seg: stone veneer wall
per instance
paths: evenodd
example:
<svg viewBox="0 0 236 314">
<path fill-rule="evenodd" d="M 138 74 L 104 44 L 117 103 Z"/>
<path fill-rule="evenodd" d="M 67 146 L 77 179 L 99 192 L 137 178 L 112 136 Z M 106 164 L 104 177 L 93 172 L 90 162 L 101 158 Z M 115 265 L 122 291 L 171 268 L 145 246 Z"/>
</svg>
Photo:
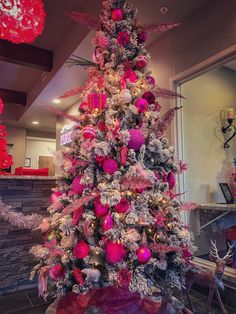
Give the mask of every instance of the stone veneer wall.
<svg viewBox="0 0 236 314">
<path fill-rule="evenodd" d="M 42 242 L 42 239 L 39 231 L 35 231 L 21 230 L 0 219 L 0 294 L 3 294 L 31 288 L 36 286 L 36 281 L 30 281 L 29 279 L 30 273 L 35 262 L 29 251 L 32 245 Z M 24 177 L 0 177 L 0 198 L 2 198 L 3 202 L 11 206 L 17 211 L 25 214 L 36 213 L 44 215 L 48 215 L 46 210 L 49 205 L 49 199 L 51 192 L 51 188 L 55 186 L 55 178 L 41 177 Z"/>
</svg>

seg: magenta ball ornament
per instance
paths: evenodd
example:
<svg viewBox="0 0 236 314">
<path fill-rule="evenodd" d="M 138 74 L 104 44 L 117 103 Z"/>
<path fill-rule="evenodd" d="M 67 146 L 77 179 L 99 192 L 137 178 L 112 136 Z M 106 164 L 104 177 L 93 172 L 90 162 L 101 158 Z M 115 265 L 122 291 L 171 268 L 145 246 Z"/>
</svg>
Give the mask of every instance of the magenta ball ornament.
<svg viewBox="0 0 236 314">
<path fill-rule="evenodd" d="M 144 264 L 148 262 L 152 255 L 150 249 L 148 247 L 142 246 L 144 247 L 140 247 L 136 252 L 137 258 L 139 262 L 140 263 Z"/>
<path fill-rule="evenodd" d="M 58 281 L 63 279 L 65 275 L 65 271 L 63 267 L 59 264 L 58 264 L 54 266 L 50 269 L 49 274 L 50 278 L 54 280 L 54 281 Z"/>
<path fill-rule="evenodd" d="M 105 205 L 104 205 L 99 201 L 101 200 L 97 200 L 94 204 L 94 209 L 96 217 L 100 218 L 105 216 L 105 214 L 106 216 L 109 210 L 109 207 Z"/>
<path fill-rule="evenodd" d="M 169 189 L 173 189 L 175 187 L 176 181 L 175 177 L 173 173 L 174 172 L 169 172 L 169 174 L 167 176 L 167 181 L 169 185 Z"/>
<path fill-rule="evenodd" d="M 144 98 L 139 98 L 141 99 L 136 100 L 135 105 L 136 108 L 138 109 L 139 113 L 143 113 L 147 111 L 149 106 L 149 105 L 148 101 Z"/>
<path fill-rule="evenodd" d="M 127 31 L 120 31 L 117 36 L 117 42 L 121 45 L 125 47 L 126 46 L 130 43 L 130 39 L 129 34 Z"/>
<path fill-rule="evenodd" d="M 148 33 L 145 31 L 140 31 L 142 32 L 138 33 L 138 42 L 139 44 L 144 43 L 145 43 L 148 37 Z"/>
<path fill-rule="evenodd" d="M 82 134 L 85 139 L 89 139 L 91 140 L 95 138 L 96 136 L 96 130 L 93 126 L 89 125 L 85 126 L 82 130 Z"/>
<path fill-rule="evenodd" d="M 145 92 L 142 96 L 142 98 L 146 99 L 149 104 L 151 104 L 155 103 L 155 95 L 151 92 L 147 91 L 149 92 Z"/>
<path fill-rule="evenodd" d="M 155 86 L 156 82 L 154 77 L 150 76 L 148 76 L 147 79 L 149 85 Z"/>
<path fill-rule="evenodd" d="M 141 146 L 145 143 L 145 139 L 144 135 L 142 131 L 138 129 L 131 129 L 129 132 L 130 136 L 130 140 L 129 141 L 128 146 L 130 149 L 139 150 Z"/>
<path fill-rule="evenodd" d="M 122 214 L 127 212 L 130 207 L 130 203 L 127 199 L 123 197 L 123 199 L 122 197 L 120 203 L 115 206 L 115 211 L 118 213 L 122 213 Z"/>
<path fill-rule="evenodd" d="M 74 178 L 72 184 L 72 191 L 76 194 L 80 194 L 80 196 L 83 192 L 85 188 L 85 186 L 80 183 L 82 176 L 78 176 Z"/>
<path fill-rule="evenodd" d="M 103 164 L 103 169 L 105 173 L 109 174 L 113 174 L 117 171 L 118 167 L 118 163 L 113 159 L 106 159 Z"/>
<path fill-rule="evenodd" d="M 81 241 L 77 243 L 73 250 L 73 252 L 74 256 L 78 259 L 82 259 L 88 256 L 89 255 L 90 247 L 86 241 L 82 240 Z"/>
<path fill-rule="evenodd" d="M 127 253 L 124 246 L 120 243 L 114 242 L 107 242 L 105 249 L 105 253 L 107 261 L 110 263 L 115 264 L 122 261 L 125 257 Z"/>
<path fill-rule="evenodd" d="M 135 83 L 137 80 L 137 76 L 136 72 L 130 69 L 129 69 L 125 71 L 124 76 L 125 79 L 130 81 L 131 83 Z"/>
<path fill-rule="evenodd" d="M 110 213 L 108 213 L 106 217 L 105 217 L 103 222 L 102 224 L 102 228 L 104 232 L 105 232 L 113 228 L 113 224 L 114 225 L 112 217 Z"/>
<path fill-rule="evenodd" d="M 111 15 L 113 20 L 115 21 L 119 21 L 123 20 L 124 16 L 124 14 L 122 10 L 118 8 L 117 8 L 113 10 Z"/>
</svg>

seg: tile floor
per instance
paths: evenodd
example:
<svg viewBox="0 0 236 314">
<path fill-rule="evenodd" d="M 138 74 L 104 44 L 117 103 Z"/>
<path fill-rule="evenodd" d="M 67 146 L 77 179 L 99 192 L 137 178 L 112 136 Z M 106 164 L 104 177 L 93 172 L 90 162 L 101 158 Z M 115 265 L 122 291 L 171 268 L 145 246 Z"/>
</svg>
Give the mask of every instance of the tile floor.
<svg viewBox="0 0 236 314">
<path fill-rule="evenodd" d="M 37 290 L 29 290 L 31 291 L 22 292 L 5 296 L 0 297 L 0 314 L 44 314 L 46 310 L 50 303 L 50 301 L 46 302 L 42 299 L 37 297 Z M 196 310 L 198 314 L 206 314 L 205 310 L 207 302 L 207 297 L 200 293 L 196 291 L 192 290 L 191 293 L 191 299 Z M 221 311 L 217 308 L 217 304 L 213 303 L 211 314 L 221 314 Z M 236 314 L 236 308 L 232 308 L 227 306 L 228 314 Z"/>
</svg>

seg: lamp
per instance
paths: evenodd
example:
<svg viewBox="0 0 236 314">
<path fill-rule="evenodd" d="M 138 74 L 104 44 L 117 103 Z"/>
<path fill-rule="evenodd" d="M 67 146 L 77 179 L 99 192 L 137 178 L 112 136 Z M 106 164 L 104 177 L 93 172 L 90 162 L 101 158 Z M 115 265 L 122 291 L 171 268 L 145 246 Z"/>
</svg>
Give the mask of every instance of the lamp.
<svg viewBox="0 0 236 314">
<path fill-rule="evenodd" d="M 233 132 L 231 136 L 224 142 L 224 149 L 228 149 L 230 147 L 229 142 L 233 139 L 236 134 L 236 127 L 233 123 L 235 118 L 234 110 L 233 108 L 229 108 L 228 110 L 227 108 L 227 115 L 225 110 L 221 110 L 220 114 L 221 124 L 221 130 L 224 134 L 228 132 Z"/>
</svg>

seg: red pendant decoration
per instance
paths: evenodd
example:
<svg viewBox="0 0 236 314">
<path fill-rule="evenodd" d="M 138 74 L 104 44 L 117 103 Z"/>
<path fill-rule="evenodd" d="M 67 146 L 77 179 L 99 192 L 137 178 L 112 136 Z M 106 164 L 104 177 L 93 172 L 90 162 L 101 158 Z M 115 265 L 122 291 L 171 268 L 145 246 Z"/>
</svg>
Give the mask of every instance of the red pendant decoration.
<svg viewBox="0 0 236 314">
<path fill-rule="evenodd" d="M 42 32 L 44 28 L 44 23 L 46 15 L 44 9 L 42 0 L 2 0 L 0 3 L 0 38 L 6 40 L 10 41 L 17 44 L 20 43 L 32 43 Z"/>
</svg>

